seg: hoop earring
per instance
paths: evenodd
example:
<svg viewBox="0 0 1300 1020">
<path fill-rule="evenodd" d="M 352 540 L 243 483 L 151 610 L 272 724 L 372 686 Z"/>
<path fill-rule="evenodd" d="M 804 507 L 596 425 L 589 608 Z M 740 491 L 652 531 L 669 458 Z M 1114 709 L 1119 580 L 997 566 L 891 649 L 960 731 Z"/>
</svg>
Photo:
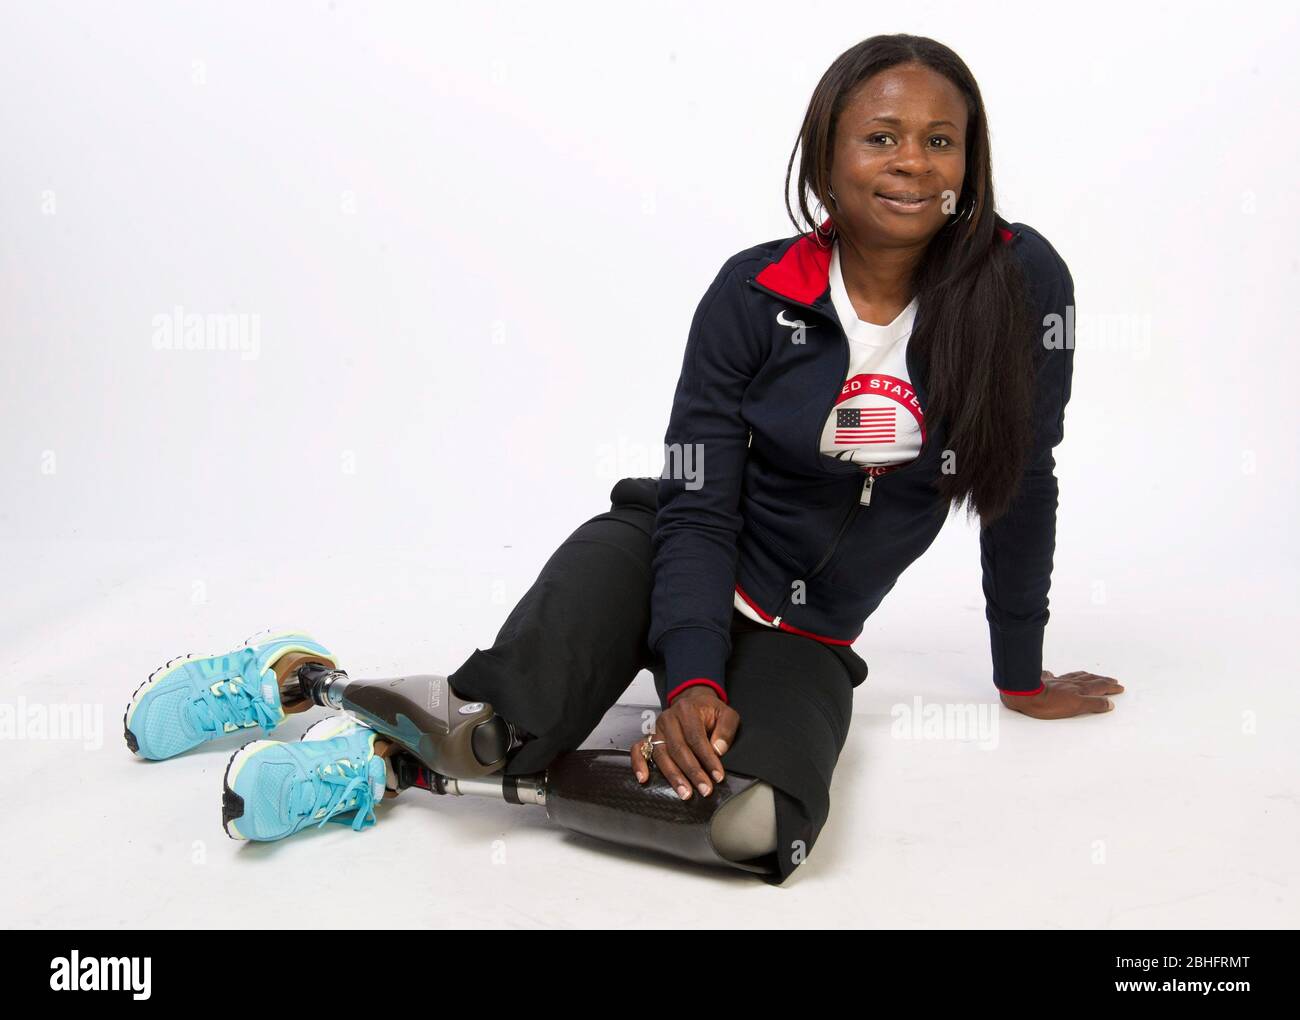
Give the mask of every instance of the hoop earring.
<svg viewBox="0 0 1300 1020">
<path fill-rule="evenodd" d="M 836 229 L 833 220 L 828 230 L 823 232 L 821 225 L 823 215 L 817 215 L 814 219 L 814 231 L 819 246 L 830 246 L 827 244 L 823 245 L 823 238 L 830 239 L 835 235 Z M 824 206 L 819 199 L 817 208 L 824 214 L 826 211 Z"/>
<path fill-rule="evenodd" d="M 828 186 L 828 190 L 830 198 L 832 202 L 838 210 L 838 202 L 832 188 Z"/>
</svg>

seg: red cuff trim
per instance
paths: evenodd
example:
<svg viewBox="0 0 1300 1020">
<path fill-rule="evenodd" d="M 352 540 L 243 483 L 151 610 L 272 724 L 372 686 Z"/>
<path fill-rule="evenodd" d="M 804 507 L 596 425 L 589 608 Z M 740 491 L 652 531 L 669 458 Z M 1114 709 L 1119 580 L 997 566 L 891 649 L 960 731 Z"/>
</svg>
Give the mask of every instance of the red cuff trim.
<svg viewBox="0 0 1300 1020">
<path fill-rule="evenodd" d="M 1029 691 L 1012 691 L 999 688 L 1000 693 L 1015 696 L 1032 696 L 1042 692 L 1045 688 L 1045 685 L 1040 683 L 1039 688 Z"/>
<path fill-rule="evenodd" d="M 729 702 L 725 691 L 719 684 L 712 680 L 704 677 L 700 677 L 685 681 L 669 692 L 666 698 L 666 703 L 671 705 L 673 699 L 688 687 L 701 684 L 706 684 L 714 688 L 720 698 L 725 703 Z"/>
</svg>

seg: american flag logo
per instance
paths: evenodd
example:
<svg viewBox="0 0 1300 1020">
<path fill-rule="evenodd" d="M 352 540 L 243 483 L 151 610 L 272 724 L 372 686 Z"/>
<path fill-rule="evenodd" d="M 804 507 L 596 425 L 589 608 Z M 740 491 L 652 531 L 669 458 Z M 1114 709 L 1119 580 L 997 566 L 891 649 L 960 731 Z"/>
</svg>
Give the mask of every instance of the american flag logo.
<svg viewBox="0 0 1300 1020">
<path fill-rule="evenodd" d="M 854 408 L 837 410 L 834 442 L 838 445 L 853 445 L 879 443 L 892 443 L 896 441 L 896 407 Z"/>
</svg>

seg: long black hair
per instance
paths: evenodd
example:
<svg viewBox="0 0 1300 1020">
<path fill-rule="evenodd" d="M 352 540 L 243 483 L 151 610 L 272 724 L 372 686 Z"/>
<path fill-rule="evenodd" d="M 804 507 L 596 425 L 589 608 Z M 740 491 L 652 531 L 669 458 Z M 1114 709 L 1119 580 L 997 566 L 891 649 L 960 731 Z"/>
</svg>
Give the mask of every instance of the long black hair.
<svg viewBox="0 0 1300 1020">
<path fill-rule="evenodd" d="M 903 63 L 919 63 L 946 77 L 965 98 L 968 112 L 965 177 L 953 217 L 930 241 L 911 282 L 920 305 L 910 343 L 925 371 L 927 398 L 925 417 L 946 422 L 949 456 L 935 482 L 941 497 L 988 524 L 1008 511 L 1017 490 L 1031 448 L 1035 373 L 1035 329 L 1020 264 L 999 237 L 996 224 L 989 135 L 985 108 L 974 76 L 955 51 L 930 38 L 905 34 L 871 36 L 840 55 L 824 73 L 812 95 L 786 174 L 786 209 L 800 234 L 811 232 L 819 244 L 829 247 L 836 232 L 834 202 L 827 202 L 836 128 L 842 111 L 857 87 L 879 72 Z M 800 153 L 797 192 L 803 227 L 790 206 L 790 184 L 796 153 Z M 822 232 L 808 205 L 810 194 L 829 213 L 830 233 Z"/>
</svg>

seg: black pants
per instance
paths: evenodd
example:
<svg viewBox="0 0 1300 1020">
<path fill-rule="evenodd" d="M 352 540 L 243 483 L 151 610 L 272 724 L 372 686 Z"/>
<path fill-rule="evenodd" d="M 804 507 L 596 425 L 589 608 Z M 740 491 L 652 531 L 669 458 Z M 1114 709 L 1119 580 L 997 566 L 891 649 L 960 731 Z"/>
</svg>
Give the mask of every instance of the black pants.
<svg viewBox="0 0 1300 1020">
<path fill-rule="evenodd" d="M 541 772 L 557 753 L 577 748 L 643 668 L 653 672 L 661 709 L 667 692 L 663 661 L 647 647 L 657 491 L 655 478 L 624 478 L 612 488 L 611 509 L 584 522 L 558 547 L 502 626 L 491 649 L 477 649 L 448 679 L 460 697 L 489 702 L 503 717 L 533 735 L 506 763 L 507 775 Z M 765 780 L 775 791 L 778 847 L 767 882 L 780 885 L 811 850 L 828 816 L 831 777 L 851 721 L 852 689 L 866 679 L 867 665 L 849 646 L 835 646 L 760 625 L 736 611 L 732 625 L 732 653 L 727 664 L 728 699 L 741 718 L 735 742 L 722 758 L 726 769 Z"/>
</svg>

